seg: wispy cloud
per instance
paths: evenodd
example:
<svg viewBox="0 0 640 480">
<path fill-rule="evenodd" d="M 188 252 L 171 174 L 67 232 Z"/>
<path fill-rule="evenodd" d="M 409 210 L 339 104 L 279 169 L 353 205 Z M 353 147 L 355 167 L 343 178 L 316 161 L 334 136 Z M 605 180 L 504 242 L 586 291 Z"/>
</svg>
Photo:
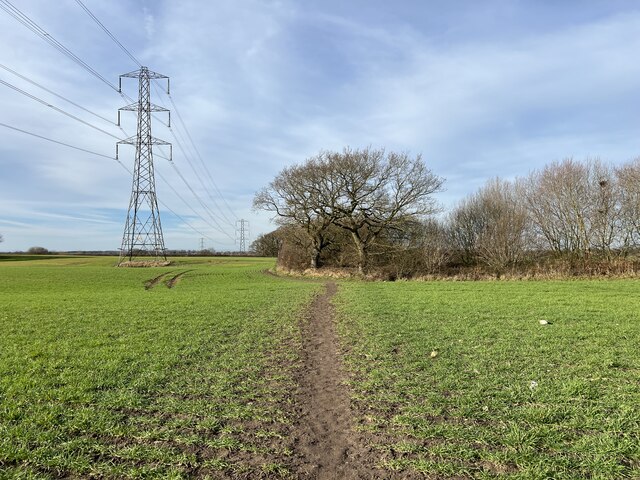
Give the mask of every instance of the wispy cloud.
<svg viewBox="0 0 640 480">
<path fill-rule="evenodd" d="M 441 200 L 450 204 L 494 175 L 514 177 L 563 156 L 597 156 L 619 163 L 637 155 L 635 133 L 640 126 L 637 114 L 639 65 L 633 60 L 639 48 L 640 10 L 625 2 L 582 3 L 580 8 L 536 2 L 409 2 L 358 1 L 354 2 L 232 1 L 133 2 L 124 0 L 115 2 L 86 2 L 89 7 L 146 66 L 172 77 L 172 96 L 206 165 L 236 217 L 250 219 L 253 234 L 271 230 L 267 215 L 251 212 L 251 196 L 281 169 L 325 149 L 374 145 L 420 153 L 436 172 L 450 179 Z M 78 152 L 0 129 L 0 228 L 5 238 L 2 249 L 24 249 L 35 243 L 59 249 L 108 248 L 118 245 L 132 181 L 115 161 Z M 124 102 L 117 93 L 51 48 L 4 13 L 0 17 L 0 41 L 5 47 L 1 62 L 109 119 Z M 19 7 L 115 84 L 119 74 L 137 68 L 71 0 L 55 3 L 27 0 Z M 115 140 L 4 88 L 0 88 L 5 122 L 107 155 L 113 155 Z M 162 201 L 208 237 L 217 250 L 235 247 L 229 237 L 208 225 L 213 222 L 167 160 L 156 158 L 156 169 L 187 202 L 188 206 L 159 178 L 156 185 Z M 179 137 L 185 148 L 174 147 L 175 165 L 204 202 L 214 191 L 183 131 Z M 160 206 L 169 247 L 197 248 L 199 235 Z M 125 133 L 13 78 L 17 85 L 121 137 Z M 153 134 L 175 143 L 172 133 L 156 121 Z M 134 115 L 123 117 L 123 126 L 130 136 L 135 128 Z M 134 151 L 123 149 L 122 160 L 130 169 Z M 153 91 L 154 101 L 173 108 L 166 97 Z M 126 93 L 136 96 L 135 80 L 124 83 Z M 0 79 L 11 80 L 0 70 Z"/>
</svg>

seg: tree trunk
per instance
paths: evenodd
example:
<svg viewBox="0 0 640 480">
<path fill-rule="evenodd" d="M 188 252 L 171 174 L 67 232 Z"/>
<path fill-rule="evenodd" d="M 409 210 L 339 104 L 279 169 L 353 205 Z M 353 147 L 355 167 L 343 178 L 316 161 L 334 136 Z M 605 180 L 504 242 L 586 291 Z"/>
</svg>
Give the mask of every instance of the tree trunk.
<svg viewBox="0 0 640 480">
<path fill-rule="evenodd" d="M 314 248 L 314 250 L 311 257 L 310 265 L 312 269 L 317 269 L 320 265 L 320 250 Z"/>
<path fill-rule="evenodd" d="M 367 260 L 367 254 L 365 244 L 355 233 L 352 236 L 357 250 L 358 256 L 358 274 L 364 274 L 366 268 Z"/>
</svg>

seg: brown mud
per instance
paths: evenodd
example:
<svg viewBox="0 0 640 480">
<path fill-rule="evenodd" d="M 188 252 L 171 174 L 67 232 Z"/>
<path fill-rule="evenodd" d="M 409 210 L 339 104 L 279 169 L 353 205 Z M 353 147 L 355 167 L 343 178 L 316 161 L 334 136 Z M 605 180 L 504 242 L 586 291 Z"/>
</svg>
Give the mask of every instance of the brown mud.
<svg viewBox="0 0 640 480">
<path fill-rule="evenodd" d="M 166 281 L 165 284 L 168 288 L 173 288 L 185 274 L 190 272 L 193 270 L 188 270 L 177 274 L 171 278 Z"/>
<path fill-rule="evenodd" d="M 334 321 L 334 308 L 330 301 L 337 291 L 335 282 L 328 282 L 324 294 L 318 296 L 310 307 L 305 323 L 302 327 L 303 340 L 300 365 L 296 378 L 299 388 L 295 400 L 297 419 L 292 432 L 297 463 L 293 469 L 299 478 L 324 479 L 364 479 L 383 478 L 382 471 L 376 468 L 377 459 L 374 453 L 365 447 L 361 437 L 354 429 L 348 388 L 346 383 Z"/>
<path fill-rule="evenodd" d="M 146 290 L 148 290 L 152 288 L 162 281 L 162 279 L 166 276 L 172 272 L 166 272 L 144 282 L 145 291 Z"/>
</svg>

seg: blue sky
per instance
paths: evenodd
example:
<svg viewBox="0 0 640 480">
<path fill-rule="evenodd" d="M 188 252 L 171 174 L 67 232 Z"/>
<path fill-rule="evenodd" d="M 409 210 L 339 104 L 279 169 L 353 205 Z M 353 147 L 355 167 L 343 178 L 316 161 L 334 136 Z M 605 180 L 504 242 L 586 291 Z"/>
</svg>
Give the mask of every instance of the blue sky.
<svg viewBox="0 0 640 480">
<path fill-rule="evenodd" d="M 157 180 L 158 197 L 200 233 L 160 206 L 168 248 L 198 249 L 201 233 L 206 235 L 205 245 L 220 250 L 234 249 L 234 220 L 249 219 L 251 237 L 273 229 L 268 213 L 251 211 L 252 196 L 284 167 L 299 162 L 323 149 L 371 146 L 420 153 L 434 172 L 446 178 L 446 190 L 437 197 L 448 208 L 492 177 L 515 178 L 556 159 L 597 157 L 618 165 L 640 155 L 640 4 L 634 1 L 434 1 L 322 0 L 111 1 L 84 0 L 85 4 L 146 67 L 171 77 L 172 98 L 224 200 L 220 199 L 174 116 L 174 131 L 183 141 L 180 149 L 169 130 L 156 120 L 153 135 L 174 143 L 174 162 L 193 189 L 215 214 L 224 232 L 211 227 L 214 222 L 165 159 L 155 158 L 156 171 L 169 181 Z M 119 248 L 132 179 L 115 161 L 73 150 L 0 127 L 0 232 L 4 238 L 0 251 L 24 250 L 36 244 L 55 250 Z M 101 116 L 115 120 L 117 109 L 126 103 L 119 95 L 0 10 L 0 63 Z M 14 5 L 111 82 L 137 67 L 74 1 L 14 0 Z M 0 85 L 1 122 L 111 157 L 116 140 Z M 117 127 L 74 107 L 0 68 L 0 78 L 118 136 L 125 136 Z M 123 114 L 123 127 L 131 135 L 135 128 L 134 114 Z M 131 169 L 133 150 L 122 147 L 121 160 Z M 125 93 L 136 96 L 135 80 L 124 81 Z M 153 102 L 169 104 L 167 97 L 154 92 Z M 190 207 L 171 190 L 177 190 Z"/>
</svg>

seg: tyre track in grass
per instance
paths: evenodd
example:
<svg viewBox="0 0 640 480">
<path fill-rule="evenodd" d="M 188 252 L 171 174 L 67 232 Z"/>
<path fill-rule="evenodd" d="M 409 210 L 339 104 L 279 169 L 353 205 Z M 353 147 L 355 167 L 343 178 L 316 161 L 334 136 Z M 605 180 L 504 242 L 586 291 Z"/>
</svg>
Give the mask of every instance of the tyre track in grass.
<svg viewBox="0 0 640 480">
<path fill-rule="evenodd" d="M 185 274 L 186 274 L 193 271 L 194 270 L 187 270 L 177 274 L 171 278 L 166 281 L 165 284 L 169 289 L 173 288 Z"/>
<path fill-rule="evenodd" d="M 161 282 L 163 278 L 173 272 L 169 271 L 169 272 L 165 272 L 155 277 L 144 282 L 144 286 L 145 290 L 147 290 L 151 289 Z"/>
<path fill-rule="evenodd" d="M 145 290 L 149 290 L 161 283 L 164 283 L 166 287 L 170 289 L 176 286 L 176 285 L 181 279 L 184 275 L 193 271 L 193 269 L 189 270 L 186 270 L 178 273 L 169 278 L 168 278 L 172 271 L 165 272 L 155 277 L 144 282 L 144 286 Z"/>
</svg>

